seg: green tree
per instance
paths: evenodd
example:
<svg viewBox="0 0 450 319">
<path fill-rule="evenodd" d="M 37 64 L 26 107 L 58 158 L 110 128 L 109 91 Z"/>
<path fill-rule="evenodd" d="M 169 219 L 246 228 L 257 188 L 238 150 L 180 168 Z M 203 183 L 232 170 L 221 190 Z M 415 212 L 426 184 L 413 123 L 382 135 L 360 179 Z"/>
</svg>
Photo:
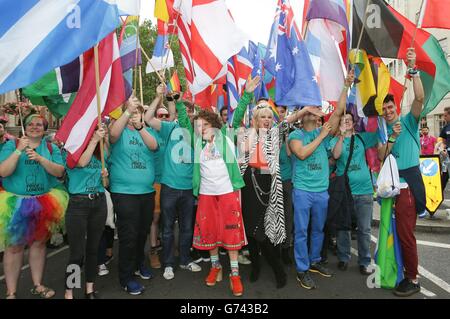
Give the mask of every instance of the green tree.
<svg viewBox="0 0 450 319">
<path fill-rule="evenodd" d="M 155 96 L 156 87 L 159 85 L 160 81 L 159 77 L 154 72 L 146 75 L 145 70 L 148 61 L 145 55 L 142 53 L 142 78 L 143 96 L 144 104 L 149 105 Z M 186 80 L 180 51 L 178 38 L 177 35 L 170 35 L 169 40 L 169 44 L 173 52 L 175 67 L 166 70 L 165 75 L 165 82 L 167 83 L 170 79 L 170 77 L 176 69 L 181 82 L 182 89 L 186 89 Z M 141 46 L 150 59 L 153 55 L 153 51 L 157 35 L 156 25 L 152 24 L 151 20 L 145 20 L 140 26 L 140 30 L 139 30 Z M 133 83 L 133 88 L 136 87 L 136 95 L 140 100 L 140 96 L 139 73 L 137 76 L 132 78 L 134 83 L 134 78 L 137 78 L 137 84 Z"/>
</svg>

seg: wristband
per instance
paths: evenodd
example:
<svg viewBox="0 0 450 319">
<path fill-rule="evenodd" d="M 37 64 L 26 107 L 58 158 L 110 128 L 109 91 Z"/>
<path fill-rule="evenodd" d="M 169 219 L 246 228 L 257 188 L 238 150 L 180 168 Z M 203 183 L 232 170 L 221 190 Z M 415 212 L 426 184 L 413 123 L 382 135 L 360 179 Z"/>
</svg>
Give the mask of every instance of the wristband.
<svg viewBox="0 0 450 319">
<path fill-rule="evenodd" d="M 174 101 L 174 98 L 170 96 L 166 96 L 166 100 L 169 101 Z"/>
<path fill-rule="evenodd" d="M 390 136 L 388 140 L 388 143 L 395 143 L 396 142 L 396 138 L 395 138 L 391 136 Z"/>
<path fill-rule="evenodd" d="M 413 67 L 415 68 L 408 68 L 408 74 L 413 75 L 417 74 L 419 71 L 418 72 L 417 68 Z"/>
<path fill-rule="evenodd" d="M 124 114 L 129 117 L 132 115 L 127 111 L 129 110 L 125 110 L 124 113 Z"/>
<path fill-rule="evenodd" d="M 17 149 L 13 151 L 15 152 L 14 153 L 20 156 L 22 153 L 23 152 Z"/>
<path fill-rule="evenodd" d="M 143 124 L 140 128 L 136 128 L 136 127 L 134 128 L 138 131 L 140 131 L 144 128 Z"/>
</svg>

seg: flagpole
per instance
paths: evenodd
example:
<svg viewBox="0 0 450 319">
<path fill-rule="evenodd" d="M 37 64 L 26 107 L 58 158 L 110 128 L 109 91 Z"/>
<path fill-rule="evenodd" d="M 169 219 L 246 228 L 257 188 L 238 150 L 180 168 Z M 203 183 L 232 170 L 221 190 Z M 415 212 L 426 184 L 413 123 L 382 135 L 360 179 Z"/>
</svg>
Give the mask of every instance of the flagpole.
<svg viewBox="0 0 450 319">
<path fill-rule="evenodd" d="M 410 47 L 414 47 L 414 44 L 417 33 L 419 22 L 420 21 L 422 17 L 424 0 L 422 0 L 421 3 L 419 14 L 416 18 L 416 23 Z M 405 96 L 407 82 L 408 78 L 406 77 L 405 77 L 400 104 L 400 110 L 402 110 L 402 105 L 404 98 L 404 94 Z"/>
<path fill-rule="evenodd" d="M 143 91 L 142 74 L 142 69 L 140 64 L 139 67 L 139 73 L 140 94 L 141 104 L 144 105 Z"/>
<path fill-rule="evenodd" d="M 139 40 L 139 34 L 140 26 L 139 24 L 140 16 L 136 16 L 138 17 L 136 35 L 137 36 L 136 41 L 136 49 L 135 56 L 134 79 L 134 83 L 133 87 L 134 89 L 134 93 L 136 92 L 137 82 L 137 70 L 138 58 Z"/>
<path fill-rule="evenodd" d="M 21 124 L 22 137 L 25 137 L 25 132 L 24 128 L 23 117 L 22 115 L 20 102 L 21 102 L 20 92 L 19 90 L 15 90 L 15 92 L 18 104 L 19 119 Z"/>
<path fill-rule="evenodd" d="M 173 34 L 169 42 L 169 47 L 168 51 L 166 55 L 166 60 L 164 64 L 163 74 L 165 74 L 165 70 L 168 69 L 169 74 L 169 78 L 170 80 L 171 76 L 170 68 L 167 68 L 168 59 L 169 57 L 171 48 L 173 43 L 174 38 Z M 174 21 L 175 21 L 174 26 L 174 30 L 178 27 L 177 24 L 180 12 L 180 11 L 182 0 L 180 2 L 180 6 L 177 10 L 177 15 Z M 175 66 L 175 63 L 174 64 Z"/>
<path fill-rule="evenodd" d="M 141 51 L 147 59 L 150 64 L 154 70 L 157 70 L 156 69 L 152 63 L 151 60 L 147 54 L 141 46 Z M 164 80 L 159 73 L 160 72 L 155 71 L 159 79 L 160 79 L 161 83 L 162 83 L 166 82 Z"/>
<path fill-rule="evenodd" d="M 368 14 L 368 8 L 371 2 L 371 0 L 368 0 L 367 4 L 366 5 L 363 22 L 362 26 L 362 30 L 361 30 L 358 41 L 356 51 L 356 53 L 357 55 L 362 41 L 362 39 L 364 32 L 367 18 Z M 351 67 L 354 68 L 354 67 L 355 66 Z"/>
<path fill-rule="evenodd" d="M 98 43 L 94 48 L 94 55 L 95 69 L 96 91 L 97 102 L 98 124 L 98 128 L 100 128 L 102 124 L 101 119 L 101 102 L 100 81 L 99 60 L 98 47 Z M 103 139 L 104 138 L 100 139 L 100 154 L 102 170 L 102 182 L 104 187 L 106 187 L 108 183 L 107 182 L 107 177 L 103 176 L 103 173 L 105 169 L 104 148 L 104 143 Z"/>
</svg>

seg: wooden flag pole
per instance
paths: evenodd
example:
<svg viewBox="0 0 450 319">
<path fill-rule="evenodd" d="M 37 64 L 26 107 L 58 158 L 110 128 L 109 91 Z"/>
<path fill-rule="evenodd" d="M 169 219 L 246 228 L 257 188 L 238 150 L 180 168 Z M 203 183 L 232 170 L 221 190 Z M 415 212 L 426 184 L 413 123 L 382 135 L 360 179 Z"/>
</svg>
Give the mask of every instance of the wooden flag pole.
<svg viewBox="0 0 450 319">
<path fill-rule="evenodd" d="M 95 75 L 96 85 L 97 108 L 98 118 L 98 128 L 100 128 L 102 124 L 101 119 L 101 102 L 100 81 L 99 60 L 98 47 L 98 43 L 94 48 Z M 103 137 L 100 141 L 100 152 L 102 172 L 102 182 L 104 187 L 108 187 L 108 178 L 103 176 L 103 172 L 105 171 L 104 146 L 104 145 Z"/>
<path fill-rule="evenodd" d="M 144 105 L 143 91 L 142 74 L 142 69 L 140 64 L 139 66 L 139 78 L 140 90 L 140 94 L 141 104 Z"/>
<path fill-rule="evenodd" d="M 22 137 L 25 137 L 25 132 L 24 127 L 23 118 L 21 110 L 21 104 L 20 106 L 21 99 L 20 92 L 19 90 L 15 90 L 17 100 L 18 104 L 18 108 L 19 118 L 21 125 Z"/>
<path fill-rule="evenodd" d="M 170 54 L 170 50 L 171 50 L 173 43 L 174 37 L 173 34 L 169 42 L 169 47 L 168 51 L 166 55 L 166 60 L 164 64 L 163 74 L 165 74 L 165 70 L 168 69 L 169 73 L 169 81 L 171 77 L 171 75 L 170 68 L 167 68 L 168 59 Z M 177 15 L 174 21 L 174 30 L 178 27 L 177 24 L 180 12 L 180 8 L 178 8 L 177 13 Z M 181 4 L 182 0 L 180 2 L 180 6 L 181 8 Z"/>
<path fill-rule="evenodd" d="M 154 70 L 156 70 L 156 69 L 152 63 L 151 60 L 148 55 L 141 46 L 141 51 L 144 55 Z M 158 77 L 162 84 L 163 83 L 165 82 L 164 78 L 160 75 L 158 71 L 155 71 L 155 73 L 156 73 Z"/>
<path fill-rule="evenodd" d="M 140 16 L 138 16 L 137 26 L 136 35 L 136 47 L 135 56 L 134 79 L 133 84 L 134 82 L 133 88 L 133 92 L 136 93 L 137 81 L 137 76 L 138 68 L 137 70 L 138 58 L 139 40 L 139 31 L 140 27 L 139 24 Z"/>
</svg>

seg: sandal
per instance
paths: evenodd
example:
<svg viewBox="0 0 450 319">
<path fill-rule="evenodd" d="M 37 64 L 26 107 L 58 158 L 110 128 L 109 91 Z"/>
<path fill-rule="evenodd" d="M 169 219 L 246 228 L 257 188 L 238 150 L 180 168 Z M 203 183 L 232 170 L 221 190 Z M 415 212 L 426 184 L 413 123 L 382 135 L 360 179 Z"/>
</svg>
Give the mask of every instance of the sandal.
<svg viewBox="0 0 450 319">
<path fill-rule="evenodd" d="M 17 299 L 16 297 L 16 293 L 7 293 L 6 296 L 5 300 L 6 299 Z"/>
<path fill-rule="evenodd" d="M 39 295 L 40 298 L 44 299 L 48 299 L 52 298 L 55 294 L 55 291 L 52 289 L 48 287 L 42 285 L 38 285 L 31 289 L 31 294 L 35 295 Z M 43 289 L 39 291 L 37 288 L 39 287 L 43 287 Z"/>
</svg>

